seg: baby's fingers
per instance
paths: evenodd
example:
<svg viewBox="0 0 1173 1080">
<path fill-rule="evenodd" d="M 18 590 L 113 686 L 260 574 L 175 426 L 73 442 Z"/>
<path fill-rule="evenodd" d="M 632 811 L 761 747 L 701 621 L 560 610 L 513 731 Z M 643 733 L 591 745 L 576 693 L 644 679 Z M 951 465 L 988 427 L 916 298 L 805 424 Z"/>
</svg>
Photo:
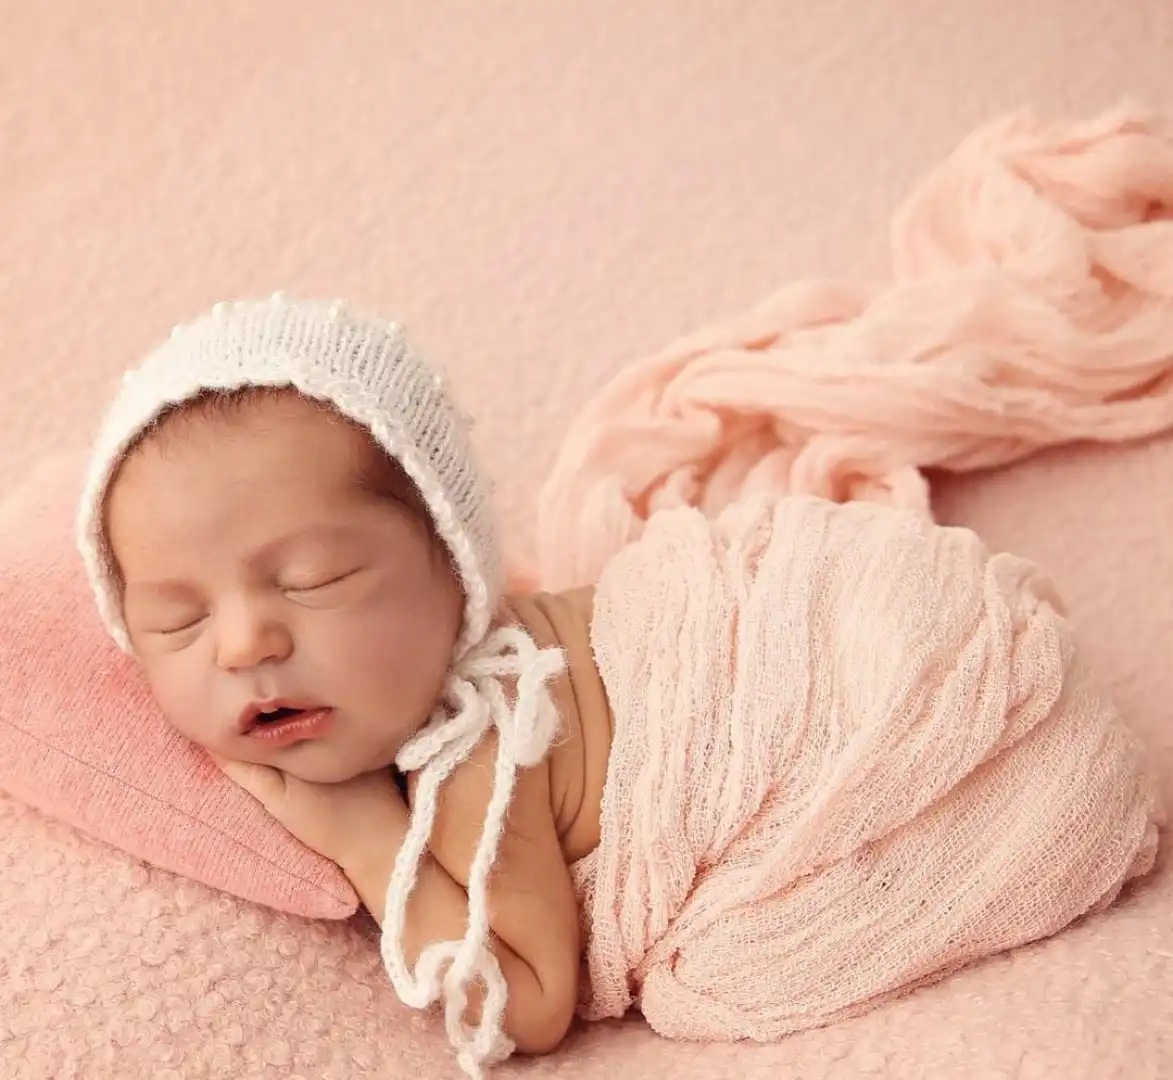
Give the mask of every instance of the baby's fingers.
<svg viewBox="0 0 1173 1080">
<path fill-rule="evenodd" d="M 285 776 L 281 771 L 267 766 L 230 760 L 209 753 L 209 757 L 226 776 L 272 811 L 286 791 Z"/>
</svg>

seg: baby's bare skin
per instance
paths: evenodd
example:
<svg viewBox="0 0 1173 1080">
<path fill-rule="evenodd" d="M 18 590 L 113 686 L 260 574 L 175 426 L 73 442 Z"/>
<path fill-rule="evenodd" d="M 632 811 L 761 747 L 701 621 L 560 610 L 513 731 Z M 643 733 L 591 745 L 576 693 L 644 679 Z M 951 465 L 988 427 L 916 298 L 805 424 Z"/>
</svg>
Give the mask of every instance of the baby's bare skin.
<svg viewBox="0 0 1173 1080">
<path fill-rule="evenodd" d="M 452 561 L 410 495 L 385 476 L 387 461 L 365 433 L 297 394 L 269 394 L 232 409 L 176 415 L 130 452 L 113 483 L 105 509 L 105 526 L 123 589 L 123 609 L 134 650 L 159 704 L 175 728 L 208 750 L 296 836 L 341 866 L 370 912 L 382 915 L 392 867 L 406 837 L 410 811 L 389 777 L 400 747 L 427 721 L 443 686 L 460 632 L 464 597 Z M 569 669 L 552 686 L 563 726 L 554 748 L 540 764 L 520 771 L 489 885 L 491 945 L 509 989 L 504 1028 L 522 1051 L 543 1052 L 559 1044 L 575 1011 L 581 955 L 581 929 L 570 866 L 599 844 L 601 800 L 611 733 L 610 715 L 590 644 L 593 589 L 562 594 L 510 597 L 499 617 L 526 627 L 539 645 L 563 648 Z M 409 964 L 431 942 L 461 939 L 468 924 L 468 878 L 492 793 L 497 740 L 492 730 L 445 782 L 401 941 Z M 247 722 L 252 703 L 291 699 L 308 715 L 328 717 L 312 735 L 279 742 Z"/>
<path fill-rule="evenodd" d="M 551 685 L 562 721 L 562 732 L 549 757 L 551 810 L 566 860 L 572 864 L 593 851 L 599 843 L 602 800 L 612 736 L 612 720 L 606 694 L 592 651 L 590 632 L 594 598 L 593 586 L 556 594 L 539 593 L 509 598 L 504 606 L 505 615 L 525 627 L 539 646 L 560 646 L 566 655 L 567 672 Z"/>
</svg>

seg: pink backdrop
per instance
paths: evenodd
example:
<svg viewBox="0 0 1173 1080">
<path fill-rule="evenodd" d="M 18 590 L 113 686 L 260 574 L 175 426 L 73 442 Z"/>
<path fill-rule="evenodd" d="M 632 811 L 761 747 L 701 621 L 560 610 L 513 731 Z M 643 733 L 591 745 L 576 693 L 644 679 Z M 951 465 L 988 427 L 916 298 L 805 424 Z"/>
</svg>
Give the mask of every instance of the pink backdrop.
<svg viewBox="0 0 1173 1080">
<path fill-rule="evenodd" d="M 888 0 L 749 0 L 627 4 L 614 0 L 372 0 L 175 4 L 141 0 L 23 2 L 0 0 L 0 363 L 19 404 L 0 431 L 0 484 L 94 413 L 110 377 L 175 323 L 218 299 L 273 290 L 344 296 L 399 317 L 451 367 L 480 416 L 480 439 L 516 520 L 549 462 L 562 417 L 621 364 L 800 275 L 882 273 L 887 219 L 912 182 L 979 122 L 1026 105 L 1057 116 L 1094 114 L 1129 93 L 1161 106 L 1173 91 L 1173 7 L 1164 0 Z"/>
<path fill-rule="evenodd" d="M 500 482 L 517 554 L 525 555 L 525 520 L 566 416 L 620 365 L 801 275 L 883 273 L 886 221 L 911 183 L 978 122 L 1026 105 L 1056 116 L 1092 115 L 1129 94 L 1161 107 L 1173 98 L 1173 6 L 1166 0 L 865 0 L 621 3 L 617 0 L 207 1 L 184 5 L 148 0 L 0 0 L 0 373 L 0 493 L 47 449 L 85 434 L 112 377 L 175 323 L 218 299 L 274 290 L 344 297 L 399 317 L 450 371 L 475 414 L 487 464 Z M 545 1070 L 585 1076 L 621 1068 L 629 1075 L 914 1077 L 1153 1076 L 1173 1057 L 1169 1002 L 1172 989 L 1168 876 L 1162 909 L 1143 906 L 1055 946 L 1045 962 L 1019 961 L 1015 979 L 962 982 L 947 1003 L 921 994 L 890 1019 L 856 1026 L 833 1040 L 774 1051 L 664 1049 L 632 1030 L 598 1036 Z M 103 926 L 148 878 L 0 803 L 7 867 L 26 865 L 52 839 L 41 874 L 61 873 L 83 918 L 85 881 L 67 865 L 118 883 L 102 905 Z M 1094 551 L 1068 557 L 1037 498 L 1027 534 L 1005 481 L 953 496 L 949 513 L 984 515 L 992 534 L 1056 560 L 1089 615 L 1108 593 L 1085 586 Z M 1144 678 L 1166 668 L 1168 616 L 1139 629 L 1124 606 L 1092 619 L 1090 632 L 1130 705 L 1153 706 L 1164 690 Z M 1075 472 L 1031 466 L 1062 502 L 1061 530 L 1082 530 L 1081 499 L 1103 474 L 1084 457 Z M 1152 514 L 1121 477 L 1166 476 L 1144 450 L 1103 481 L 1122 521 Z M 395 1062 L 355 1060 L 351 1076 L 449 1074 L 446 1059 L 430 1042 Z M 85 950 L 42 986 L 38 1015 L 68 1026 Z M 25 878 L 26 902 L 9 893 L 3 948 L 23 947 L 50 899 Z M 26 1059 L 29 1013 L 20 1032 L 0 1017 L 0 1061 L 26 1061 L 19 1076 L 67 1076 L 49 1057 Z M 167 1075 L 297 1076 L 296 1062 L 256 1052 L 229 1068 Z M 183 890 L 176 911 L 194 911 L 227 942 L 233 931 Z M 1171 564 L 1154 543 L 1145 582 L 1131 581 L 1131 604 Z M 145 896 L 171 895 L 155 875 Z M 1127 569 L 1131 548 L 1111 556 Z"/>
</svg>

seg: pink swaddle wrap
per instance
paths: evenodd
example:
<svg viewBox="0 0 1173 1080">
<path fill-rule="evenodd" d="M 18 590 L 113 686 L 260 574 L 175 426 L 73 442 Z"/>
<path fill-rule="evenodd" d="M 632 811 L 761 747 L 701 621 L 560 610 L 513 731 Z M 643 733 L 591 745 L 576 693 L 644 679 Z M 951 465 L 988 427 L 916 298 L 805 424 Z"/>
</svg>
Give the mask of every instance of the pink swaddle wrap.
<svg viewBox="0 0 1173 1080">
<path fill-rule="evenodd" d="M 892 223 L 892 280 L 875 284 L 833 279 L 791 282 L 744 313 L 725 318 L 625 368 L 575 413 L 539 497 L 535 566 L 529 576 L 550 591 L 594 582 L 611 555 L 639 533 L 648 514 L 686 504 L 712 515 L 746 495 L 804 493 L 840 500 L 861 499 L 928 511 L 930 468 L 957 473 L 1005 465 L 1048 447 L 1084 440 L 1121 441 L 1147 437 L 1173 426 L 1173 120 L 1126 106 L 1079 124 L 1045 124 L 1028 115 L 1008 117 L 979 129 L 914 189 Z"/>
<path fill-rule="evenodd" d="M 620 1015 L 634 1003 L 659 1033 L 680 1038 L 769 1040 L 850 1015 L 984 956 L 1049 935 L 1114 898 L 1125 881 L 1152 867 L 1161 812 L 1136 740 L 1091 686 L 1056 598 L 1030 562 L 988 552 L 969 530 L 940 528 L 919 513 L 800 496 L 733 505 L 713 521 L 692 508 L 655 514 L 641 538 L 609 562 L 598 587 L 593 635 L 616 722 L 599 849 L 574 869 L 589 937 L 581 1013 L 589 1019 Z"/>
</svg>

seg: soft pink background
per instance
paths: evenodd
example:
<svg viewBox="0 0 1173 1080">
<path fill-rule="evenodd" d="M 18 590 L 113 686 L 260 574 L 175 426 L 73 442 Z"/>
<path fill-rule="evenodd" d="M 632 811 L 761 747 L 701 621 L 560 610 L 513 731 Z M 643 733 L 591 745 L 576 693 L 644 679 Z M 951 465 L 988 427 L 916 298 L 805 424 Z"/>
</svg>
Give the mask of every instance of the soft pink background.
<svg viewBox="0 0 1173 1080">
<path fill-rule="evenodd" d="M 525 508 L 558 440 L 558 420 L 621 364 L 800 275 L 883 273 L 886 221 L 912 181 L 975 125 L 1011 108 L 1084 116 L 1132 94 L 1160 106 L 1173 94 L 1173 6 L 1165 0 L 819 0 L 695 0 L 634 4 L 611 0 L 320 0 L 180 3 L 0 0 L 0 363 L 22 408 L 0 433 L 0 483 L 94 413 L 110 377 L 177 322 L 218 299 L 273 290 L 344 296 L 399 317 L 452 368 L 481 421 L 481 440 L 510 510 Z"/>
<path fill-rule="evenodd" d="M 0 493 L 50 447 L 84 436 L 114 375 L 172 326 L 218 299 L 273 290 L 346 297 L 403 319 L 461 386 L 513 526 L 514 552 L 525 555 L 525 519 L 567 415 L 619 365 L 800 275 L 882 275 L 886 221 L 912 181 L 978 122 L 1026 105 L 1056 116 L 1094 114 L 1128 93 L 1162 107 L 1173 97 L 1173 6 L 1166 0 L 865 0 L 621 3 L 616 0 L 377 0 L 162 3 L 157 0 L 0 0 L 0 418 Z M 372 972 L 358 940 L 307 938 L 305 928 L 171 882 L 0 802 L 0 984 L 0 1074 L 16 1077 L 240 1077 L 452 1075 L 444 1050 L 361 985 Z M 1108 919 L 836 1032 L 769 1050 L 665 1046 L 632 1027 L 589 1034 L 539 1070 L 544 1075 L 868 1077 L 1159 1077 L 1173 1059 L 1170 882 Z M 1055 564 L 1108 674 L 1169 767 L 1171 742 L 1161 709 L 1172 619 L 1162 599 L 1173 565 L 1158 539 L 1173 521 L 1173 504 L 1148 505 L 1145 490 L 1173 491 L 1173 455 L 1163 448 L 1045 462 L 949 494 L 946 511 Z M 312 951 L 320 978 L 287 986 L 289 967 Z M 197 964 L 229 967 L 213 991 L 198 982 Z M 301 1000 L 297 1039 L 278 1016 Z"/>
</svg>

